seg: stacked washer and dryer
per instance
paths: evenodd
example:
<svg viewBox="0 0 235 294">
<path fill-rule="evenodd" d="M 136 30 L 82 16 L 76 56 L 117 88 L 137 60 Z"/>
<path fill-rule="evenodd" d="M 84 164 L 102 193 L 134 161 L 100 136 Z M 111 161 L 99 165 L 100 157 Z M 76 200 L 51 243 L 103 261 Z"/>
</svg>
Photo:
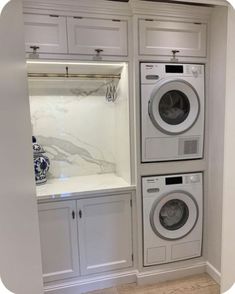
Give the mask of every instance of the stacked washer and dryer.
<svg viewBox="0 0 235 294">
<path fill-rule="evenodd" d="M 142 163 L 199 159 L 203 157 L 204 121 L 204 64 L 187 64 L 141 63 L 141 159 Z M 203 208 L 203 173 L 192 173 L 171 175 L 172 175 L 142 177 L 143 213 L 143 228 L 144 238 L 143 242 L 144 256 L 144 266 L 157 265 L 201 256 L 202 238 Z"/>
</svg>

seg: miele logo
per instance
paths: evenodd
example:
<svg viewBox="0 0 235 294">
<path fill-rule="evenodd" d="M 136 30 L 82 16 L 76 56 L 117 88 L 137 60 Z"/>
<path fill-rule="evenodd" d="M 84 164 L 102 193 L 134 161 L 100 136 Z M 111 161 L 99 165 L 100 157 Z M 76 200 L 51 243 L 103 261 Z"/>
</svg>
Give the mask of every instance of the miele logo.
<svg viewBox="0 0 235 294">
<path fill-rule="evenodd" d="M 153 65 L 146 65 L 145 68 L 148 69 L 152 69 L 153 67 Z"/>
<path fill-rule="evenodd" d="M 145 65 L 145 69 L 147 70 L 158 69 L 158 65 Z"/>
</svg>

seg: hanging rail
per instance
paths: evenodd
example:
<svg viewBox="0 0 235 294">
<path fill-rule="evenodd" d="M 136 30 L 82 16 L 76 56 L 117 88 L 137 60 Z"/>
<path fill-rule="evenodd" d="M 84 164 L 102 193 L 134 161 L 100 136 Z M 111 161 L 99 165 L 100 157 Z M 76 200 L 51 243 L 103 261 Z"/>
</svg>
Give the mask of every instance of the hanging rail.
<svg viewBox="0 0 235 294">
<path fill-rule="evenodd" d="M 31 78 L 72 78 L 89 79 L 121 79 L 121 74 L 82 74 L 61 73 L 60 73 L 28 73 L 28 77 Z"/>
</svg>

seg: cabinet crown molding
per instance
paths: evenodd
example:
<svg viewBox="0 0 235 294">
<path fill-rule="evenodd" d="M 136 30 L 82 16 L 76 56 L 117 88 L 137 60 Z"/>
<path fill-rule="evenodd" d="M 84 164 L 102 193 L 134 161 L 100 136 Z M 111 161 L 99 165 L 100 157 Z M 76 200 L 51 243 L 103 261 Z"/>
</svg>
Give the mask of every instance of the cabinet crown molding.
<svg viewBox="0 0 235 294">
<path fill-rule="evenodd" d="M 174 3 L 155 2 L 139 0 L 132 0 L 130 4 L 131 4 L 131 9 L 133 14 L 136 15 L 150 15 L 154 17 L 166 17 L 166 16 L 178 18 L 194 19 L 198 19 L 206 21 L 210 18 L 212 10 L 212 7 L 196 6 L 184 4 Z"/>
<path fill-rule="evenodd" d="M 156 2 L 140 0 L 129 0 L 129 2 L 120 2 L 105 0 L 66 0 L 68 1 L 60 0 L 27 0 L 23 2 L 25 12 L 46 14 L 51 13 L 56 13 L 59 15 L 74 15 L 86 13 L 101 15 L 117 15 L 125 17 L 137 15 L 166 16 L 179 18 L 198 19 L 207 21 L 210 17 L 212 8 L 210 7 L 186 5 L 188 4 L 178 4 L 179 0 L 175 0 L 175 3 Z M 211 3 L 221 5 L 226 5 L 226 0 L 209 0 L 205 2 L 209 4 Z M 195 3 L 195 0 L 187 0 L 183 2 Z"/>
<path fill-rule="evenodd" d="M 24 11 L 28 11 L 28 10 L 32 12 L 39 13 L 39 11 L 46 13 L 49 11 L 55 11 L 60 13 L 58 14 L 67 14 L 65 15 L 82 13 L 103 14 L 108 14 L 117 15 L 130 16 L 131 12 L 130 3 L 110 1 L 106 0 L 47 0 L 27 0 L 23 2 Z"/>
</svg>

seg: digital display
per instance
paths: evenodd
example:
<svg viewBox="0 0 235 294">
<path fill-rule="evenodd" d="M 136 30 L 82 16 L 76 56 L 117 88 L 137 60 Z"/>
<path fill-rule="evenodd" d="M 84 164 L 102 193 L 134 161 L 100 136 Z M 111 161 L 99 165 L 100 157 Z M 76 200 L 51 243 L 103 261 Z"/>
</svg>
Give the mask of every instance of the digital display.
<svg viewBox="0 0 235 294">
<path fill-rule="evenodd" d="M 170 177 L 165 179 L 166 185 L 167 185 L 182 184 L 183 182 L 183 178 L 181 177 Z"/>
<path fill-rule="evenodd" d="M 165 68 L 166 73 L 183 73 L 183 66 L 181 65 L 166 65 Z"/>
</svg>

